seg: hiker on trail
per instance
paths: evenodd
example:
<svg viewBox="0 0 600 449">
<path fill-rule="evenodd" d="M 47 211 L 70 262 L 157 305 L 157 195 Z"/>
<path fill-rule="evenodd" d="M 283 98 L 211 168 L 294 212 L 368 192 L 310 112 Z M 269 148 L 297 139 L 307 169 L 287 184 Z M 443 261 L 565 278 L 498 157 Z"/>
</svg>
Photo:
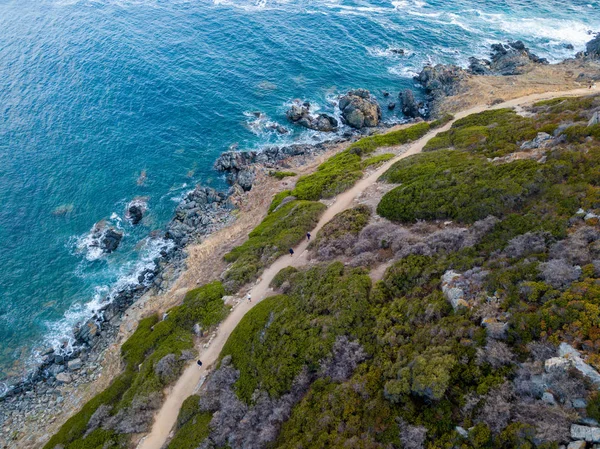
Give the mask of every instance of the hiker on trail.
<svg viewBox="0 0 600 449">
<path fill-rule="evenodd" d="M 197 360 L 197 365 L 200 367 L 202 367 L 202 363 L 201 360 Z"/>
<path fill-rule="evenodd" d="M 290 256 L 293 256 L 294 255 L 294 251 L 291 247 L 289 250 Z"/>
<path fill-rule="evenodd" d="M 310 232 L 307 232 L 306 236 L 308 241 L 310 241 L 311 236 Z"/>
<path fill-rule="evenodd" d="M 247 294 L 247 298 L 248 302 L 251 302 L 251 294 L 249 291 Z"/>
</svg>

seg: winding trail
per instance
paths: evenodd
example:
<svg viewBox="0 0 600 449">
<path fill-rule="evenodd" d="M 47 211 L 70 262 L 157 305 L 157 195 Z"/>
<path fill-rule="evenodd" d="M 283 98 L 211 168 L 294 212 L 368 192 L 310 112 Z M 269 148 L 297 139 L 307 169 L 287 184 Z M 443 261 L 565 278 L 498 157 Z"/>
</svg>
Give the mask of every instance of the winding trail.
<svg viewBox="0 0 600 449">
<path fill-rule="evenodd" d="M 263 299 L 273 294 L 269 286 L 274 276 L 282 269 L 290 266 L 299 267 L 307 264 L 307 241 L 303 241 L 294 250 L 294 256 L 282 256 L 264 271 L 258 282 L 249 289 L 253 299 L 251 303 L 245 300 L 240 301 L 217 329 L 215 337 L 207 348 L 198 348 L 203 365 L 199 367 L 194 363 L 187 367 L 174 386 L 166 391 L 167 399 L 155 417 L 155 421 L 151 432 L 138 444 L 137 449 L 161 449 L 167 440 L 176 420 L 183 401 L 194 393 L 196 389 L 207 374 L 208 370 L 216 361 L 223 347 L 233 330 L 249 310 Z M 455 118 L 443 127 L 430 131 L 420 139 L 407 145 L 407 150 L 381 166 L 368 176 L 362 179 L 351 188 L 337 196 L 334 202 L 324 213 L 311 234 L 316 237 L 318 231 L 338 213 L 350 207 L 357 196 L 370 186 L 377 182 L 378 178 L 396 162 L 404 158 L 421 152 L 426 143 L 439 132 L 448 130 L 454 121 L 469 115 L 487 110 L 518 106 L 561 96 L 579 96 L 598 92 L 598 87 L 594 87 L 565 91 L 550 92 L 522 97 L 492 106 L 482 105 L 455 114 Z"/>
</svg>

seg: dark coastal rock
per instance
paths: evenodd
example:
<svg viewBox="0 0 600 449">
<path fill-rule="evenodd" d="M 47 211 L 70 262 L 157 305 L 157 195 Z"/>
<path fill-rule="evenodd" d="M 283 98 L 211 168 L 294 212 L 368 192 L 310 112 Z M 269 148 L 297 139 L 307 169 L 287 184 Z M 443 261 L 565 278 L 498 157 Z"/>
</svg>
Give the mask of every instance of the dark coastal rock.
<svg viewBox="0 0 600 449">
<path fill-rule="evenodd" d="M 449 96 L 459 93 L 461 82 L 466 79 L 469 75 L 466 70 L 454 65 L 443 65 L 439 64 L 434 66 L 425 66 L 422 70 L 414 79 L 422 85 L 426 92 L 434 97 Z"/>
<path fill-rule="evenodd" d="M 100 241 L 100 246 L 105 253 L 111 253 L 117 249 L 123 237 L 123 233 L 117 231 L 113 228 L 108 228 L 104 233 Z"/>
<path fill-rule="evenodd" d="M 393 102 L 389 102 L 391 103 L 388 103 L 388 110 L 390 110 L 390 111 L 395 109 L 396 105 L 397 104 Z"/>
<path fill-rule="evenodd" d="M 321 114 L 315 115 L 310 113 L 310 103 L 306 102 L 302 103 L 296 101 L 287 112 L 286 115 L 289 121 L 309 129 L 325 132 L 331 132 L 337 130 L 338 126 L 337 120 L 333 117 L 327 114 Z"/>
<path fill-rule="evenodd" d="M 359 129 L 366 127 L 374 127 L 378 126 L 381 116 L 381 109 L 377 101 L 373 98 L 368 90 L 362 89 L 358 89 L 349 92 L 340 99 L 339 105 L 345 123 L 354 128 Z"/>
<path fill-rule="evenodd" d="M 428 108 L 432 115 L 436 114 L 437 107 L 445 97 L 457 95 L 465 89 L 465 82 L 471 75 L 490 75 L 501 76 L 521 74 L 529 70 L 536 64 L 548 64 L 547 60 L 539 57 L 531 52 L 521 40 L 504 44 L 500 43 L 492 45 L 490 59 L 481 59 L 473 57 L 469 59 L 469 66 L 466 70 L 455 65 L 446 65 L 426 66 L 414 79 L 422 85 L 428 95 Z"/>
<path fill-rule="evenodd" d="M 390 48 L 388 51 L 393 54 L 404 56 L 406 52 L 404 49 L 400 48 Z"/>
<path fill-rule="evenodd" d="M 600 59 L 600 33 L 598 33 L 595 37 L 595 38 L 590 41 L 586 44 L 586 56 L 591 59 Z"/>
<path fill-rule="evenodd" d="M 540 58 L 529 50 L 522 41 L 514 41 L 506 44 L 498 43 L 491 46 L 492 51 L 490 56 L 491 60 L 474 58 L 469 58 L 469 72 L 478 75 L 499 75 L 504 76 L 521 74 L 525 72 L 534 64 L 549 64 L 545 58 Z"/>
<path fill-rule="evenodd" d="M 199 185 L 193 190 L 188 193 L 176 209 L 175 216 L 168 225 L 165 237 L 174 241 L 178 246 L 182 246 L 186 244 L 194 237 L 210 233 L 217 217 L 221 214 L 226 214 L 231 208 L 229 203 L 227 194 L 216 190 L 212 188 Z M 238 167 L 239 162 L 231 160 L 226 162 Z"/>
<path fill-rule="evenodd" d="M 402 113 L 407 117 L 412 118 L 416 118 L 421 116 L 419 109 L 419 105 L 416 100 L 413 93 L 410 89 L 407 89 L 402 92 L 399 95 L 400 100 L 402 105 Z"/>
<path fill-rule="evenodd" d="M 233 186 L 238 185 L 245 191 L 250 190 L 254 181 L 254 164 L 261 164 L 267 167 L 275 167 L 282 161 L 291 157 L 301 156 L 319 152 L 327 148 L 327 144 L 339 142 L 345 138 L 336 138 L 327 142 L 319 143 L 314 145 L 308 144 L 298 144 L 282 146 L 275 146 L 267 147 L 259 151 L 228 151 L 221 154 L 217 159 L 213 168 L 219 172 L 226 173 L 226 178 L 228 183 Z"/>
<path fill-rule="evenodd" d="M 143 217 L 144 211 L 141 205 L 137 204 L 131 204 L 127 210 L 127 214 L 129 219 L 133 225 L 136 225 L 140 223 Z"/>
</svg>

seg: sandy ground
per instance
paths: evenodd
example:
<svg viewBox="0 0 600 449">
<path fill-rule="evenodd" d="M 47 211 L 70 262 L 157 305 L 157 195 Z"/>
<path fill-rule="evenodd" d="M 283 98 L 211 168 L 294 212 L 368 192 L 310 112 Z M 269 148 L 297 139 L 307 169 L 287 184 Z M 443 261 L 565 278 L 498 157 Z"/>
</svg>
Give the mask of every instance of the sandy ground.
<svg viewBox="0 0 600 449">
<path fill-rule="evenodd" d="M 176 420 L 180 407 L 186 398 L 192 395 L 209 370 L 214 364 L 231 333 L 247 312 L 259 302 L 274 293 L 269 287 L 274 276 L 282 269 L 289 266 L 300 267 L 309 264 L 306 240 L 294 248 L 294 256 L 282 256 L 266 269 L 260 279 L 248 290 L 253 298 L 252 303 L 242 299 L 219 327 L 213 340 L 206 348 L 199 348 L 200 358 L 203 362 L 203 366 L 199 367 L 195 364 L 190 365 L 173 387 L 166 392 L 167 399 L 157 414 L 151 433 L 137 444 L 138 449 L 160 449 L 168 439 Z M 350 207 L 358 196 L 376 183 L 378 178 L 397 161 L 421 152 L 427 141 L 439 132 L 449 129 L 452 121 L 442 128 L 430 132 L 417 141 L 408 145 L 406 151 L 383 165 L 358 182 L 354 187 L 336 197 L 310 234 L 316 235 L 320 228 L 338 213 Z M 456 114 L 455 120 L 487 109 L 495 109 L 505 107 L 512 107 L 559 96 L 576 96 L 594 93 L 598 90 L 595 86 L 592 90 L 587 88 L 528 95 L 492 106 L 482 105 L 473 107 Z M 246 289 L 240 293 L 245 296 Z"/>
</svg>

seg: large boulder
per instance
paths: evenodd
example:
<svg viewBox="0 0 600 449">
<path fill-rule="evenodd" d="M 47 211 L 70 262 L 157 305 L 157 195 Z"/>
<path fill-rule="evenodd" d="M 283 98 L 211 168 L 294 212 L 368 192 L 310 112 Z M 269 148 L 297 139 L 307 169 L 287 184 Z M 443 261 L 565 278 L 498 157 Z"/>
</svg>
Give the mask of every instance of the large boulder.
<svg viewBox="0 0 600 449">
<path fill-rule="evenodd" d="M 589 58 L 594 59 L 600 59 L 600 33 L 598 33 L 595 37 L 595 38 L 590 41 L 586 44 L 586 54 Z"/>
<path fill-rule="evenodd" d="M 421 116 L 419 109 L 419 105 L 414 96 L 413 92 L 409 89 L 405 89 L 404 91 L 399 94 L 399 96 L 402 106 L 402 113 L 407 117 L 412 118 L 416 118 Z"/>
<path fill-rule="evenodd" d="M 381 116 L 381 109 L 377 101 L 373 98 L 368 90 L 362 89 L 358 89 L 349 92 L 340 99 L 339 106 L 345 123 L 354 128 L 359 129 L 366 127 L 374 127 L 378 126 Z"/>
<path fill-rule="evenodd" d="M 310 129 L 325 132 L 331 132 L 337 130 L 338 124 L 337 120 L 333 117 L 327 114 L 322 113 L 317 115 L 311 114 L 310 109 L 310 104 L 306 102 L 302 103 L 296 101 L 286 113 L 287 118 L 291 122 Z"/>
<path fill-rule="evenodd" d="M 463 69 L 454 65 L 443 65 L 439 64 L 434 66 L 425 66 L 419 74 L 414 79 L 423 86 L 427 93 L 435 98 L 454 95 L 460 92 L 461 82 L 468 78 L 468 73 Z"/>
</svg>

